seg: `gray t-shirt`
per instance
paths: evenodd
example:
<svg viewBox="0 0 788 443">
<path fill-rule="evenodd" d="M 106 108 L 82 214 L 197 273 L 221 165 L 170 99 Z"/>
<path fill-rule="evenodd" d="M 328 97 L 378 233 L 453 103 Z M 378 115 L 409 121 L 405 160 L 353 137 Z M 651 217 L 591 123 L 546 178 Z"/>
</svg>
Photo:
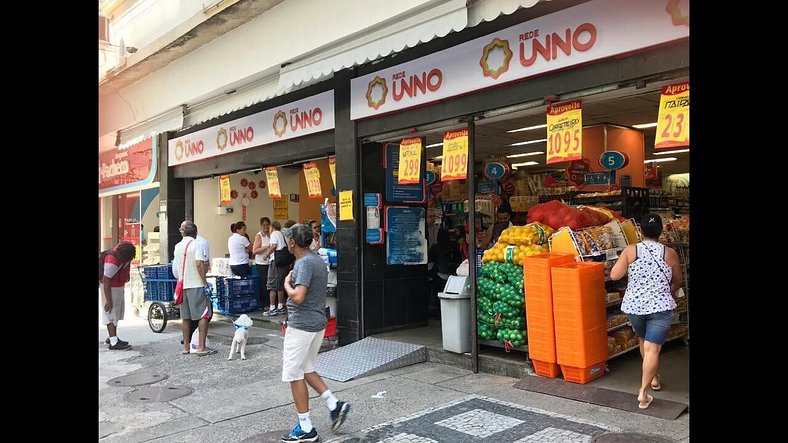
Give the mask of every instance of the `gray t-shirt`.
<svg viewBox="0 0 788 443">
<path fill-rule="evenodd" d="M 303 257 L 296 260 L 291 277 L 291 284 L 295 289 L 298 284 L 308 287 L 305 299 L 301 305 L 297 305 L 292 299 L 288 298 L 287 302 L 288 314 L 287 325 L 306 332 L 318 332 L 326 328 L 327 320 L 325 312 L 326 303 L 327 271 L 324 261 L 314 252 L 310 252 Z"/>
</svg>

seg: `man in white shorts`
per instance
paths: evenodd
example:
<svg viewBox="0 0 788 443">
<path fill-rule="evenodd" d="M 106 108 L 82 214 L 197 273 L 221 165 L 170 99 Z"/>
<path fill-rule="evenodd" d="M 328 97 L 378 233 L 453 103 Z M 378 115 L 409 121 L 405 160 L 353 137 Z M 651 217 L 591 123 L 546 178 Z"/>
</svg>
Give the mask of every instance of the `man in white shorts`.
<svg viewBox="0 0 788 443">
<path fill-rule="evenodd" d="M 319 439 L 316 428 L 312 425 L 309 413 L 309 399 L 307 383 L 327 402 L 332 429 L 336 430 L 342 425 L 351 407 L 347 402 L 337 400 L 314 369 L 314 362 L 322 342 L 327 322 L 325 311 L 326 302 L 327 270 L 325 264 L 321 258 L 309 249 L 313 236 L 311 227 L 303 224 L 297 224 L 289 228 L 285 228 L 283 232 L 289 250 L 296 258 L 293 270 L 285 278 L 284 286 L 288 296 L 287 305 L 287 328 L 284 340 L 282 381 L 289 382 L 298 415 L 298 423 L 290 433 L 282 437 L 281 442 L 313 442 Z"/>
</svg>

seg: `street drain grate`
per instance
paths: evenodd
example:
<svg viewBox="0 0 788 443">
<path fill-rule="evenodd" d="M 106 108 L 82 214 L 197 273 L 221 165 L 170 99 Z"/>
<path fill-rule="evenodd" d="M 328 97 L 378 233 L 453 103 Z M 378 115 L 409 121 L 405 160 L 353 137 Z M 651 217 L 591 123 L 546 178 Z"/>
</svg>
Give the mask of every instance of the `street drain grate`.
<svg viewBox="0 0 788 443">
<path fill-rule="evenodd" d="M 619 433 L 609 433 L 598 436 L 591 441 L 591 443 L 675 443 L 677 441 L 654 435 L 626 432 L 621 432 Z"/>
<path fill-rule="evenodd" d="M 126 394 L 126 399 L 130 401 L 141 403 L 164 402 L 170 401 L 191 394 L 194 390 L 193 388 L 182 386 L 147 386 L 133 391 Z"/>
<path fill-rule="evenodd" d="M 136 373 L 110 379 L 107 383 L 110 385 L 115 386 L 126 387 L 152 384 L 169 378 L 167 374 L 157 373 Z"/>
</svg>

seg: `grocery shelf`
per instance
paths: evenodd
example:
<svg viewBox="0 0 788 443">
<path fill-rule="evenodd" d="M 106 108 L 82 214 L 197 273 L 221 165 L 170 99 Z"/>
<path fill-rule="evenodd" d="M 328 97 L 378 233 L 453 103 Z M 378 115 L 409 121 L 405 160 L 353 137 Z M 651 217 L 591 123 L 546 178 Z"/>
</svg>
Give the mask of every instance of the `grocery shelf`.
<svg viewBox="0 0 788 443">
<path fill-rule="evenodd" d="M 496 340 L 487 340 L 479 339 L 478 342 L 480 345 L 484 345 L 496 347 L 503 349 L 505 348 L 504 344 L 503 344 Z M 528 350 L 528 345 L 524 345 L 512 348 L 514 350 L 525 352 L 529 351 Z"/>
<path fill-rule="evenodd" d="M 608 360 L 612 359 L 627 353 L 635 349 L 637 349 L 640 347 L 638 346 L 634 346 L 618 353 L 612 355 L 608 357 Z"/>
<path fill-rule="evenodd" d="M 619 305 L 622 302 L 623 298 L 620 298 L 618 299 L 606 302 L 606 308 L 608 308 Z"/>
<path fill-rule="evenodd" d="M 607 329 L 607 332 L 611 332 L 626 326 L 631 326 L 630 322 L 627 321 L 627 322 L 621 324 Z"/>
</svg>

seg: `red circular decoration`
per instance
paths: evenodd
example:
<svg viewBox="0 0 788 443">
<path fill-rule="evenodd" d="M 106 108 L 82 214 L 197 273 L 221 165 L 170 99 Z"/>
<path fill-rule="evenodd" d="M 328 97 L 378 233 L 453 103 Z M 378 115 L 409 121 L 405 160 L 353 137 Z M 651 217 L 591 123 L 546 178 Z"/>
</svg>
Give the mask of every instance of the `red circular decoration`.
<svg viewBox="0 0 788 443">
<path fill-rule="evenodd" d="M 254 190 L 256 187 L 256 183 L 253 181 L 249 181 L 248 186 L 248 187 L 250 190 Z"/>
<path fill-rule="evenodd" d="M 262 189 L 264 189 L 266 186 L 266 182 L 263 180 L 262 179 L 259 183 L 259 187 Z"/>
<path fill-rule="evenodd" d="M 258 196 L 258 192 L 256 190 L 252 190 L 250 195 L 252 199 L 256 199 Z"/>
<path fill-rule="evenodd" d="M 240 182 L 240 183 L 242 187 L 246 187 L 248 183 L 248 180 L 246 178 L 242 178 Z"/>
<path fill-rule="evenodd" d="M 230 194 L 232 199 L 234 199 L 238 197 L 238 191 L 236 190 L 231 190 L 231 192 Z"/>
</svg>

